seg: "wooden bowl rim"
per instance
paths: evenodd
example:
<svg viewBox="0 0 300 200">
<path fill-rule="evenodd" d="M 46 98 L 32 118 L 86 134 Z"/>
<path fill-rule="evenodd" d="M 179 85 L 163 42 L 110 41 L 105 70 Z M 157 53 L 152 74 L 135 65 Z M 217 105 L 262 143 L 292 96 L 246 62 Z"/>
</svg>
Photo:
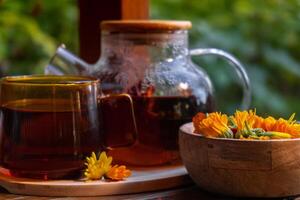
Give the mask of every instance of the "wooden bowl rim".
<svg viewBox="0 0 300 200">
<path fill-rule="evenodd" d="M 194 136 L 197 138 L 209 140 L 218 141 L 238 142 L 255 142 L 266 143 L 283 142 L 300 141 L 300 138 L 283 139 L 279 139 L 261 140 L 246 140 L 240 139 L 222 138 L 215 138 L 213 137 L 209 138 L 204 136 L 200 134 L 198 134 L 188 131 L 189 130 L 194 127 L 192 122 L 187 122 L 189 123 L 186 123 L 181 126 L 180 127 L 180 132 L 186 134 L 193 136 Z"/>
</svg>

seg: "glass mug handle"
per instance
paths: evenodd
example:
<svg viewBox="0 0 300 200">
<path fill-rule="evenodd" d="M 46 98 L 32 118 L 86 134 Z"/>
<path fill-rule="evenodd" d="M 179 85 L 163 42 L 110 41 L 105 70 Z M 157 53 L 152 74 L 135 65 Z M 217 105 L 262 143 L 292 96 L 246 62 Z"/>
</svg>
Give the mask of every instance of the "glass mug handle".
<svg viewBox="0 0 300 200">
<path fill-rule="evenodd" d="M 226 59 L 231 65 L 238 76 L 242 83 L 243 92 L 243 96 L 242 101 L 240 107 L 241 110 L 247 109 L 250 107 L 251 99 L 251 87 L 249 78 L 243 66 L 235 57 L 228 53 L 222 50 L 214 48 L 200 48 L 196 49 L 190 50 L 190 55 L 193 56 L 212 55 L 216 55 Z"/>
<path fill-rule="evenodd" d="M 110 94 L 106 96 L 103 96 L 99 98 L 99 106 L 101 107 L 105 100 L 110 102 L 105 103 L 110 104 L 115 99 L 117 103 L 119 98 L 120 99 L 124 98 L 128 100 L 129 102 L 130 103 L 124 107 L 129 108 L 128 112 L 130 116 L 126 116 L 131 118 L 130 122 L 132 122 L 131 126 L 128 124 L 124 123 L 125 117 L 120 113 L 116 113 L 119 117 L 121 114 L 121 118 L 116 120 L 117 119 L 109 119 L 109 118 L 106 120 L 114 120 L 113 124 L 109 122 L 110 127 L 111 125 L 115 126 L 122 127 L 122 121 L 124 124 L 124 126 L 131 127 L 133 127 L 133 131 L 130 131 L 131 136 L 129 137 L 133 140 L 132 141 L 125 143 L 115 145 L 103 144 L 105 149 L 110 150 L 121 147 L 128 147 L 132 146 L 137 143 L 138 139 L 137 123 L 136 122 L 133 101 L 130 95 L 128 94 L 122 93 L 124 94 Z M 102 116 L 104 119 L 107 118 L 108 113 L 104 113 L 102 110 Z M 105 135 L 106 134 L 110 134 L 110 131 L 109 131 L 105 133 L 104 132 L 104 137 L 108 138 L 110 136 Z M 118 131 L 125 134 L 126 131 L 125 131 L 121 129 L 121 130 Z M 117 109 L 112 112 L 118 112 L 118 109 Z M 116 105 L 119 106 L 123 106 L 125 105 Z M 111 110 L 109 110 L 109 111 L 111 115 Z M 128 139 L 124 137 L 123 139 Z M 113 105 L 109 105 L 112 106 L 113 108 Z M 121 104 L 123 103 L 118 103 Z"/>
</svg>

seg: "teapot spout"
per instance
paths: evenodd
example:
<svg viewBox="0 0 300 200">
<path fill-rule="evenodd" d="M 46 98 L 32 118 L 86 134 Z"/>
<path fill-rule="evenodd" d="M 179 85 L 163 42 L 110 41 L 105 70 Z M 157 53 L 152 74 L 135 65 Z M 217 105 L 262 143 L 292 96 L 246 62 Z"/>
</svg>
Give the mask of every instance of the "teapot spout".
<svg viewBox="0 0 300 200">
<path fill-rule="evenodd" d="M 44 73 L 50 75 L 66 75 L 70 74 L 75 75 L 88 75 L 91 68 L 91 65 L 87 63 L 66 49 L 64 43 L 57 48 L 57 49 L 54 56 L 51 59 L 49 63 L 45 68 L 45 69 Z"/>
</svg>

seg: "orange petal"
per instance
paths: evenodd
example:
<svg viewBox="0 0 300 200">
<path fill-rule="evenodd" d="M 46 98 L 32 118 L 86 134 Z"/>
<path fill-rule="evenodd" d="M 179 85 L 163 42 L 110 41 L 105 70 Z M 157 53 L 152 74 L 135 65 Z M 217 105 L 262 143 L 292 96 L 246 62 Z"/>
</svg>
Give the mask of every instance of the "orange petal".
<svg viewBox="0 0 300 200">
<path fill-rule="evenodd" d="M 128 169 L 126 169 L 126 166 L 122 165 L 120 166 L 116 165 L 114 166 L 106 173 L 106 177 L 112 179 L 110 180 L 115 180 L 117 181 L 122 180 L 130 176 L 131 175 L 131 171 Z"/>
</svg>

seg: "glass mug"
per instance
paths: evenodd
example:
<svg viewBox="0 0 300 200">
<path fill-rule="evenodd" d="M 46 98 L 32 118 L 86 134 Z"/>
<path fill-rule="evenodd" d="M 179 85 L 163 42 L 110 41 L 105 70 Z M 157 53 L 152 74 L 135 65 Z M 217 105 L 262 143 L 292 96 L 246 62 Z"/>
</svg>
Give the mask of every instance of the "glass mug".
<svg viewBox="0 0 300 200">
<path fill-rule="evenodd" d="M 106 139 L 101 130 L 104 118 L 103 112 L 99 112 L 99 99 L 107 99 L 99 91 L 99 81 L 95 78 L 79 76 L 38 76 L 18 76 L 6 77 L 1 80 L 1 108 L 0 139 L 1 143 L 0 150 L 0 161 L 3 168 L 8 169 L 11 176 L 45 179 L 74 178 L 80 176 L 80 170 L 83 169 L 85 157 L 90 155 L 92 151 L 97 152 L 106 149 Z M 131 145 L 135 140 L 135 123 L 127 136 L 127 141 L 122 143 L 112 142 L 116 146 L 124 146 Z M 109 99 L 127 99 L 127 102 L 131 103 L 131 99 L 126 95 L 117 95 Z M 129 109 L 126 113 L 130 113 L 132 109 Z"/>
</svg>

